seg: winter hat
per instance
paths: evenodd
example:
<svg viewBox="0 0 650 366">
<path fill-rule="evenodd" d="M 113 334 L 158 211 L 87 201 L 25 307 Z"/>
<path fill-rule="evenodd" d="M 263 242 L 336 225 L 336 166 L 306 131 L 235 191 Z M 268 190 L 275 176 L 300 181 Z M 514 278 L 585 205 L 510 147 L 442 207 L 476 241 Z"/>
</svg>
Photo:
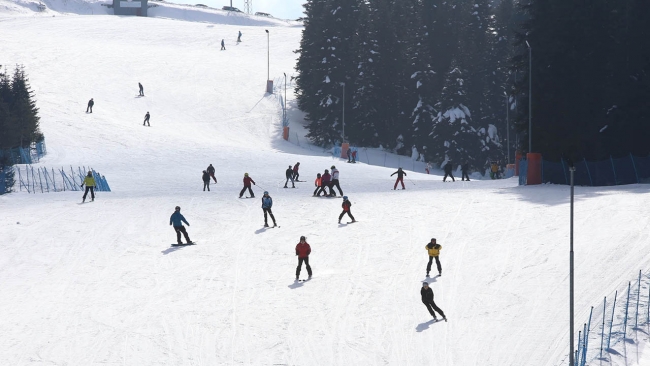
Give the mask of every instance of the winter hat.
<svg viewBox="0 0 650 366">
<path fill-rule="evenodd" d="M 175 209 L 177 211 L 181 210 L 180 209 L 180 206 L 176 206 Z"/>
<path fill-rule="evenodd" d="M 348 200 L 348 196 L 343 196 L 342 199 L 344 200 Z"/>
<path fill-rule="evenodd" d="M 428 282 L 424 281 L 426 282 L 423 282 L 423 286 L 428 286 L 429 285 Z"/>
<path fill-rule="evenodd" d="M 335 169 L 335 166 L 333 165 L 332 164 L 331 169 Z"/>
<path fill-rule="evenodd" d="M 269 194 L 268 191 L 263 191 L 265 192 L 262 194 L 267 195 Z"/>
<path fill-rule="evenodd" d="M 301 236 L 300 239 L 301 241 L 306 240 L 306 237 L 305 236 Z"/>
<path fill-rule="evenodd" d="M 245 176 L 248 176 L 250 174 L 246 173 L 245 172 Z"/>
<path fill-rule="evenodd" d="M 288 166 L 291 170 L 292 166 L 291 165 Z"/>
</svg>

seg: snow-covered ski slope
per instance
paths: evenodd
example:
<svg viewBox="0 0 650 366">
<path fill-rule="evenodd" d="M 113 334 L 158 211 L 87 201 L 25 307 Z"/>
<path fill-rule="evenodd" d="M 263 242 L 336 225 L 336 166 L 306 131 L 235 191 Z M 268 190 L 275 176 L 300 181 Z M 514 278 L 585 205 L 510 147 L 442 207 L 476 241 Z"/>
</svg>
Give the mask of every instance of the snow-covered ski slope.
<svg viewBox="0 0 650 366">
<path fill-rule="evenodd" d="M 267 28 L 270 32 L 271 78 L 293 73 L 301 29 L 284 25 L 240 26 L 146 18 L 106 16 L 4 17 L 0 24 L 2 65 L 24 64 L 36 96 L 49 153 L 40 166 L 91 166 L 106 176 L 114 192 L 99 193 L 95 202 L 79 205 L 81 192 L 30 194 L 24 192 L 0 196 L 0 365 L 532 365 L 568 365 L 568 278 L 569 188 L 560 186 L 517 187 L 514 180 L 441 183 L 441 177 L 409 172 L 406 191 L 392 191 L 392 170 L 364 164 L 349 164 L 281 140 L 281 115 L 275 95 L 265 95 Z M 636 277 L 638 269 L 650 269 L 648 208 L 650 199 L 647 186 L 576 189 L 576 325 L 587 321 L 589 307 Z M 424 246 L 434 236 L 442 245 L 443 277 L 431 279 L 436 301 L 450 320 L 433 324 L 419 296 L 427 259 Z M 338 226 L 341 199 L 311 198 L 315 175 L 334 164 L 341 170 L 341 184 L 359 224 Z M 312 246 L 313 280 L 294 284 L 296 258 L 293 251 L 302 234 Z M 177 204 L 190 223 L 189 234 L 199 245 L 171 248 L 176 239 L 168 218 Z M 642 359 L 648 338 L 646 327 L 625 357 L 614 357 L 612 365 L 632 365 Z M 274 197 L 273 211 L 281 228 L 264 230 L 260 199 L 263 187 Z M 302 180 L 295 189 L 283 189 L 285 167 L 300 161 Z M 211 192 L 202 192 L 201 171 L 213 163 L 219 182 Z M 237 199 L 245 171 L 256 181 L 256 199 Z M 95 98 L 94 114 L 85 114 L 88 99 Z M 145 112 L 151 112 L 151 127 L 141 126 Z M 137 82 L 142 82 L 146 97 L 138 98 Z M 239 29 L 244 35 L 242 44 L 234 44 Z M 225 38 L 227 51 L 219 51 L 220 39 Z"/>
</svg>

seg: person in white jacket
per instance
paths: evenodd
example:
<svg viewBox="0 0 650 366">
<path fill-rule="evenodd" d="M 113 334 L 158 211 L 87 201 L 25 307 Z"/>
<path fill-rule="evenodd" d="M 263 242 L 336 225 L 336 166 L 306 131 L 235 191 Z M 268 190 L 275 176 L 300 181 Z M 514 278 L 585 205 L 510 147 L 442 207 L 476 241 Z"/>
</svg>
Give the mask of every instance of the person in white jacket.
<svg viewBox="0 0 650 366">
<path fill-rule="evenodd" d="M 339 170 L 335 168 L 334 164 L 332 167 L 331 165 L 331 175 L 332 177 L 330 186 L 331 194 L 335 196 L 334 190 L 335 186 L 338 190 L 340 195 L 343 196 L 343 193 L 339 183 Z"/>
</svg>

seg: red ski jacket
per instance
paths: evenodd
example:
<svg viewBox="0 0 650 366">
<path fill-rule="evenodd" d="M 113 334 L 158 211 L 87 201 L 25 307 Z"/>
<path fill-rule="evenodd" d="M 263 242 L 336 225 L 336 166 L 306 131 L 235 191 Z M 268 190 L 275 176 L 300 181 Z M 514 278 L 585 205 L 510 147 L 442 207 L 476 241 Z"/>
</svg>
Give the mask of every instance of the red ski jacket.
<svg viewBox="0 0 650 366">
<path fill-rule="evenodd" d="M 311 252 L 311 249 L 309 244 L 305 242 L 306 243 L 301 243 L 297 244 L 296 249 L 296 256 L 297 254 L 299 258 L 307 258 Z"/>
<path fill-rule="evenodd" d="M 347 200 L 343 202 L 342 205 L 343 210 L 347 212 L 348 211 L 350 211 L 351 203 L 351 202 Z"/>
<path fill-rule="evenodd" d="M 256 183 L 249 177 L 245 177 L 244 176 L 243 181 L 245 187 L 250 187 L 252 181 L 253 185 L 254 184 Z"/>
</svg>

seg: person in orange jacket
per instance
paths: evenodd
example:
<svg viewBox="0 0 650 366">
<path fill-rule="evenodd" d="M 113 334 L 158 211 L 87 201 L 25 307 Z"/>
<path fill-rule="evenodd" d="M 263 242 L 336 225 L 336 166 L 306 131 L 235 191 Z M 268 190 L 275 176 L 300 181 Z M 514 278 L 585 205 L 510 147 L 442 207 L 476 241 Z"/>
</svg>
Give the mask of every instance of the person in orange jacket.
<svg viewBox="0 0 650 366">
<path fill-rule="evenodd" d="M 316 188 L 314 191 L 313 196 L 317 196 L 318 193 L 322 186 L 321 178 L 321 174 L 319 173 L 318 173 L 314 183 Z"/>
<path fill-rule="evenodd" d="M 255 197 L 253 192 L 251 188 L 251 182 L 254 186 L 256 184 L 252 178 L 250 178 L 248 173 L 245 173 L 243 180 L 244 186 L 242 190 L 240 191 L 239 198 L 242 198 L 243 195 L 247 188 L 251 196 L 250 198 L 254 198 Z"/>
<path fill-rule="evenodd" d="M 308 279 L 311 279 L 312 275 L 312 270 L 309 264 L 309 256 L 311 252 L 310 245 L 306 241 L 305 236 L 301 236 L 300 241 L 296 246 L 295 251 L 298 258 L 298 265 L 296 269 L 296 281 L 298 280 L 301 271 L 302 263 L 305 263 L 308 274 Z"/>
<path fill-rule="evenodd" d="M 433 259 L 435 258 L 437 268 L 440 276 L 441 276 L 441 272 L 442 268 L 439 258 L 440 251 L 442 248 L 441 244 L 437 244 L 436 239 L 432 238 L 430 242 L 425 247 L 429 255 L 429 259 L 426 270 L 426 276 L 429 277 L 429 273 L 431 269 Z"/>
<path fill-rule="evenodd" d="M 342 206 L 343 210 L 339 217 L 338 222 L 340 224 L 341 224 L 341 220 L 343 216 L 347 213 L 347 214 L 352 220 L 352 222 L 356 222 L 356 221 L 350 210 L 351 208 L 351 202 L 349 201 L 347 196 L 343 196 L 343 201 Z"/>
</svg>

